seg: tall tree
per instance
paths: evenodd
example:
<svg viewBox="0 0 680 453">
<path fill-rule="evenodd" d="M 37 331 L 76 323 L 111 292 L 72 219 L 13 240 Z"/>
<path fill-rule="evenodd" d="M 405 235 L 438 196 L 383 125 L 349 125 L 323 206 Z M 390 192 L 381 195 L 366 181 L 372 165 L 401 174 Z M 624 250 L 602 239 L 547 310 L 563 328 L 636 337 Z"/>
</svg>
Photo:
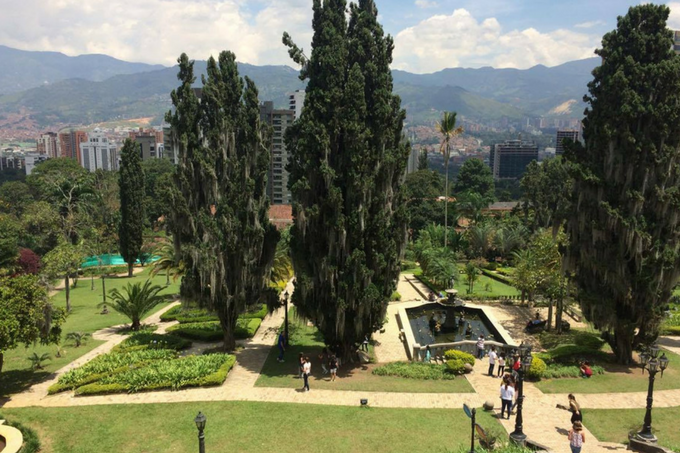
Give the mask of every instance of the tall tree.
<svg viewBox="0 0 680 453">
<path fill-rule="evenodd" d="M 66 317 L 62 309 L 56 308 L 49 303 L 45 288 L 34 275 L 23 275 L 14 277 L 0 278 L 0 371 L 2 370 L 4 359 L 4 352 L 17 347 L 21 342 L 28 346 L 38 341 L 44 344 L 57 343 L 61 334 L 61 325 Z"/>
<path fill-rule="evenodd" d="M 0 185 L 0 212 L 13 214 L 20 218 L 26 206 L 27 206 L 34 201 L 34 198 L 30 191 L 30 187 L 26 183 L 19 181 L 11 181 Z"/>
<path fill-rule="evenodd" d="M 133 277 L 133 267 L 140 254 L 142 248 L 145 217 L 144 213 L 145 185 L 144 172 L 142 168 L 140 152 L 135 142 L 127 138 L 120 153 L 121 161 L 119 175 L 119 182 L 121 213 L 121 218 L 119 226 L 119 246 L 120 254 L 128 265 L 128 276 Z"/>
<path fill-rule="evenodd" d="M 6 214 L 0 214 L 0 276 L 4 273 L 9 273 L 13 268 L 19 253 L 18 239 L 19 239 L 21 228 L 19 221 L 12 215 Z"/>
<path fill-rule="evenodd" d="M 150 226 L 155 226 L 162 217 L 168 214 L 169 208 L 164 197 L 162 195 L 167 178 L 172 175 L 174 166 L 171 160 L 162 158 L 164 159 L 150 159 L 142 162 L 145 178 L 145 210 L 147 217 L 147 221 Z"/>
<path fill-rule="evenodd" d="M 428 170 L 428 153 L 427 149 L 422 149 L 418 157 L 418 161 L 417 170 L 420 171 L 424 170 Z"/>
<path fill-rule="evenodd" d="M 603 63 L 593 71 L 594 79 L 589 85 L 589 94 L 584 99 L 589 105 L 584 122 L 585 145 L 573 144 L 565 154 L 574 167 L 573 205 L 566 225 L 570 240 L 566 265 L 573 271 L 584 315 L 605 333 L 620 363 L 631 363 L 633 349 L 637 344 L 651 342 L 657 335 L 663 307 L 667 302 L 680 275 L 680 167 L 680 59 L 672 50 L 673 36 L 666 24 L 670 11 L 667 6 L 647 4 L 630 8 L 626 16 L 619 17 L 617 29 L 603 36 L 602 48 L 596 51 Z"/>
<path fill-rule="evenodd" d="M 456 127 L 456 122 L 457 112 L 444 112 L 441 121 L 437 123 L 436 127 L 438 131 L 442 136 L 442 140 L 440 148 L 445 160 L 445 188 L 444 193 L 445 231 L 444 246 L 447 247 L 448 231 L 448 210 L 449 190 L 448 186 L 449 180 L 449 171 L 448 171 L 450 156 L 450 142 L 452 138 L 463 133 L 463 127 Z"/>
<path fill-rule="evenodd" d="M 476 193 L 489 202 L 493 201 L 495 192 L 494 187 L 494 179 L 490 167 L 480 159 L 474 158 L 466 160 L 460 168 L 454 188 L 455 194 L 470 193 Z"/>
<path fill-rule="evenodd" d="M 433 223 L 438 224 L 442 224 L 444 220 L 444 204 L 438 201 L 443 189 L 443 183 L 441 175 L 438 172 L 425 170 L 420 170 L 407 175 L 405 181 L 403 188 L 404 196 L 406 200 L 409 219 L 409 228 L 416 239 L 420 230 Z"/>
<path fill-rule="evenodd" d="M 305 103 L 301 117 L 288 131 L 286 142 L 291 158 L 289 165 L 295 222 L 292 228 L 292 255 L 296 276 L 296 288 L 292 298 L 300 314 L 314 321 L 328 343 L 336 346 L 345 358 L 349 358 L 357 342 L 381 327 L 389 299 L 395 288 L 406 238 L 406 212 L 401 189 L 410 146 L 403 141 L 402 130 L 405 113 L 400 107 L 400 99 L 392 94 L 393 83 L 389 65 L 392 61 L 393 39 L 385 35 L 377 19 L 377 9 L 373 0 L 363 0 L 351 6 L 348 24 L 345 0 L 314 0 L 312 53 L 309 61 L 286 33 L 283 42 L 289 46 L 291 58 L 302 65 L 301 78 L 308 80 Z"/>
<path fill-rule="evenodd" d="M 50 279 L 63 278 L 65 282 L 65 289 L 66 309 L 69 313 L 71 309 L 70 302 L 71 277 L 77 279 L 77 272 L 83 259 L 84 255 L 80 246 L 73 245 L 68 242 L 64 241 L 45 255 L 43 259 L 45 272 Z"/>
<path fill-rule="evenodd" d="M 209 306 L 218 315 L 224 334 L 224 346 L 227 351 L 235 348 L 235 330 L 237 317 L 249 304 L 277 298 L 269 287 L 269 276 L 279 234 L 268 220 L 269 204 L 266 195 L 266 176 L 269 163 L 269 153 L 264 140 L 267 130 L 260 120 L 257 88 L 249 78 L 243 79 L 239 76 L 235 55 L 230 52 L 221 52 L 217 61 L 211 57 L 208 61 L 200 101 L 191 87 L 194 81 L 193 62 L 183 53 L 179 59 L 179 79 L 182 85 L 171 93 L 175 110 L 166 116 L 179 145 L 179 163 L 175 176 L 177 190 L 170 190 L 172 213 L 170 223 L 175 241 L 186 269 L 182 284 L 183 293 Z"/>
<path fill-rule="evenodd" d="M 572 186 L 572 179 L 569 174 L 567 164 L 561 157 L 546 160 L 540 166 L 535 160 L 530 163 L 520 183 L 523 193 L 522 199 L 525 216 L 529 220 L 529 213 L 533 214 L 529 223 L 530 228 L 534 231 L 541 228 L 552 228 L 555 233 L 564 221 L 569 209 L 569 199 Z"/>
</svg>

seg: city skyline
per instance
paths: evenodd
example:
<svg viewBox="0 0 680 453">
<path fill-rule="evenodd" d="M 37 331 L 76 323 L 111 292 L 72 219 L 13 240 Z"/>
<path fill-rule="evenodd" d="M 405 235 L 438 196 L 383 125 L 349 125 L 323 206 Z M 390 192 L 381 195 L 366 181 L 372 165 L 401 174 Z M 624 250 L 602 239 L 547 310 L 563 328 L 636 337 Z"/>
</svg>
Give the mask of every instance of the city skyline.
<svg viewBox="0 0 680 453">
<path fill-rule="evenodd" d="M 52 3 L 45 0 L 28 0 L 5 8 L 0 21 L 0 44 L 24 50 L 58 51 L 70 55 L 101 53 L 129 61 L 173 65 L 179 54 L 184 51 L 192 58 L 202 60 L 225 49 L 235 52 L 239 61 L 260 65 L 293 65 L 280 38 L 285 30 L 309 53 L 311 36 L 311 0 L 191 0 L 184 2 L 168 0 L 150 0 L 143 2 L 128 0 L 92 0 L 86 3 L 67 0 Z M 377 0 L 379 19 L 396 41 L 393 68 L 418 73 L 427 73 L 451 67 L 488 67 L 524 69 L 539 64 L 554 66 L 569 61 L 591 57 L 603 34 L 615 28 L 616 18 L 638 2 L 630 0 L 603 0 L 595 4 L 586 0 L 576 0 L 568 3 L 533 0 L 502 1 L 498 0 Z M 665 2 L 671 8 L 670 27 L 680 28 L 680 1 Z"/>
</svg>

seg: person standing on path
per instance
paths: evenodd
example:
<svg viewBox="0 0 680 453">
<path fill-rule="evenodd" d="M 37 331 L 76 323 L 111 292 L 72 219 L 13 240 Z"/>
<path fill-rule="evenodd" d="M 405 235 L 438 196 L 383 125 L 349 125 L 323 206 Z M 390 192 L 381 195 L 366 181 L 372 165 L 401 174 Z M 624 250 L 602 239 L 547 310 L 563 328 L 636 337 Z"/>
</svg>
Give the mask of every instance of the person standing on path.
<svg viewBox="0 0 680 453">
<path fill-rule="evenodd" d="M 484 349 L 485 341 L 484 336 L 483 334 L 478 337 L 477 345 L 476 343 L 477 349 L 477 356 L 479 360 L 483 359 L 484 355 Z"/>
<path fill-rule="evenodd" d="M 303 373 L 304 385 L 302 390 L 308 392 L 309 392 L 310 388 L 309 387 L 309 376 L 311 372 L 311 363 L 308 356 L 304 358 Z"/>
<path fill-rule="evenodd" d="M 573 425 L 572 430 L 569 431 L 568 436 L 572 453 L 580 453 L 585 442 L 585 436 L 583 432 L 582 425 L 581 421 L 576 421 Z"/>
<path fill-rule="evenodd" d="M 505 353 L 501 353 L 499 356 L 498 361 L 498 377 L 502 377 L 504 373 L 505 369 Z"/>
<path fill-rule="evenodd" d="M 514 386 L 510 385 L 509 380 L 504 380 L 500 388 L 500 396 L 502 401 L 501 418 L 503 418 L 503 415 L 507 407 L 507 417 L 509 420 L 510 416 L 511 408 L 515 393 Z"/>
<path fill-rule="evenodd" d="M 331 376 L 331 382 L 334 382 L 336 378 L 337 374 L 338 364 L 338 360 L 334 353 L 330 358 L 329 363 L 330 372 Z"/>
<path fill-rule="evenodd" d="M 496 349 L 493 345 L 488 355 L 489 360 L 489 364 L 488 375 L 493 378 L 494 377 L 494 372 L 495 364 L 497 357 Z"/>
<path fill-rule="evenodd" d="M 329 371 L 327 366 L 329 359 L 328 348 L 324 347 L 321 354 L 318 357 L 321 363 L 322 373 L 323 375 L 328 374 Z"/>
<path fill-rule="evenodd" d="M 282 331 L 279 335 L 278 342 L 279 354 L 278 359 L 277 357 L 278 362 L 284 362 L 285 342 L 285 331 Z"/>
<path fill-rule="evenodd" d="M 303 378 L 304 372 L 304 368 L 305 360 L 303 354 L 300 351 L 298 360 L 299 362 L 299 378 Z"/>
</svg>

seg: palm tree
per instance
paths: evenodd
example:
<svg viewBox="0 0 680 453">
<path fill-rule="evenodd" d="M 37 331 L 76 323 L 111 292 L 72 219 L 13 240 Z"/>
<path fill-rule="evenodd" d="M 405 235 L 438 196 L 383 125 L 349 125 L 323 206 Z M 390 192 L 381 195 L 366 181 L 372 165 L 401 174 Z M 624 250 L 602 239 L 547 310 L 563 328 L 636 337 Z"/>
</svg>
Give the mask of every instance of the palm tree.
<svg viewBox="0 0 680 453">
<path fill-rule="evenodd" d="M 527 234 L 526 228 L 520 225 L 516 227 L 505 227 L 496 231 L 493 242 L 498 255 L 505 259 L 510 258 L 511 253 L 520 248 L 525 244 L 525 238 Z"/>
<path fill-rule="evenodd" d="M 50 353 L 43 353 L 41 356 L 34 352 L 34 353 L 26 359 L 31 362 L 31 368 L 34 370 L 39 370 L 44 369 L 43 362 L 47 360 L 51 360 Z"/>
<path fill-rule="evenodd" d="M 66 335 L 66 340 L 72 340 L 74 344 L 74 347 L 80 347 L 91 335 L 90 333 L 76 332 L 71 332 Z"/>
<path fill-rule="evenodd" d="M 482 224 L 480 225 L 476 225 L 470 228 L 467 232 L 470 254 L 474 257 L 486 257 L 491 247 L 494 234 L 494 228 L 489 224 Z"/>
<path fill-rule="evenodd" d="M 176 259 L 174 246 L 171 242 L 166 240 L 160 243 L 154 251 L 154 254 L 160 258 L 153 263 L 150 275 L 155 276 L 161 271 L 165 271 L 166 279 L 166 286 L 170 286 L 170 277 L 172 274 L 173 281 L 184 275 L 184 262 Z"/>
<path fill-rule="evenodd" d="M 463 127 L 456 127 L 456 112 L 444 112 L 442 119 L 436 126 L 439 133 L 442 134 L 442 141 L 440 148 L 445 160 L 445 229 L 444 246 L 447 247 L 448 219 L 448 197 L 449 199 L 448 184 L 449 174 L 448 169 L 450 154 L 450 142 L 452 138 L 464 132 Z"/>
<path fill-rule="evenodd" d="M 131 330 L 135 331 L 140 329 L 141 323 L 141 318 L 157 305 L 166 299 L 157 293 L 162 290 L 161 286 L 153 285 L 149 279 L 142 285 L 139 281 L 134 284 L 128 283 L 124 289 L 124 294 L 117 289 L 114 289 L 109 292 L 109 306 L 117 312 L 126 316 L 132 321 Z"/>
</svg>

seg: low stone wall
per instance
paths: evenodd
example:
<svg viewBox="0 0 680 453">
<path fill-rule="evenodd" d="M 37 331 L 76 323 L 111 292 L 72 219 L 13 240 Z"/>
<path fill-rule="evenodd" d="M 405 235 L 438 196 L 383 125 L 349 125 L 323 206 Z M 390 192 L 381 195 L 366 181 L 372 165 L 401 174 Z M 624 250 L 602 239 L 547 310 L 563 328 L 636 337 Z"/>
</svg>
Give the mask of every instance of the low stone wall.
<svg viewBox="0 0 680 453">
<path fill-rule="evenodd" d="M 0 420 L 0 435 L 4 440 L 6 445 L 2 452 L 3 453 L 17 453 L 21 448 L 23 444 L 23 436 L 21 432 L 17 429 L 13 427 L 5 425 L 5 420 Z"/>
</svg>

